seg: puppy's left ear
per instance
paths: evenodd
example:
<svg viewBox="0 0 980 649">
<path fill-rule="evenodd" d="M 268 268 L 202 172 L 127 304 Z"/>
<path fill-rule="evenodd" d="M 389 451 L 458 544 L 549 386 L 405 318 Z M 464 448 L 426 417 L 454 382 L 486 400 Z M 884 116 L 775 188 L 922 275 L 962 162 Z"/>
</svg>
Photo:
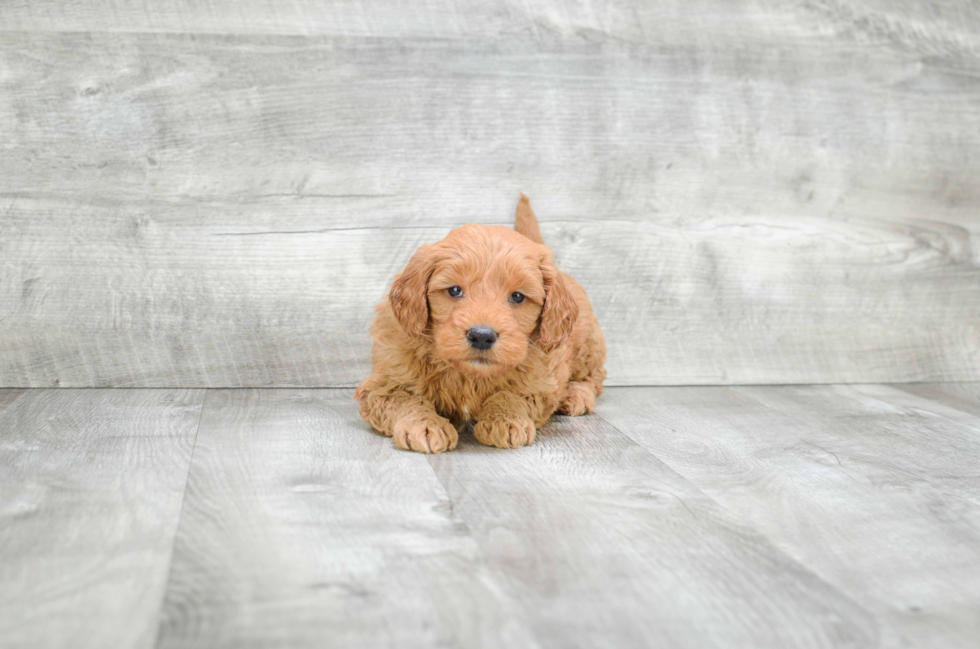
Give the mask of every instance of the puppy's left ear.
<svg viewBox="0 0 980 649">
<path fill-rule="evenodd" d="M 407 332 L 415 336 L 421 336 L 428 323 L 429 315 L 427 297 L 428 282 L 435 265 L 433 244 L 419 247 L 403 271 L 393 281 L 389 295 L 389 302 L 396 319 Z"/>
<path fill-rule="evenodd" d="M 578 305 L 553 261 L 551 252 L 547 251 L 541 266 L 545 291 L 545 300 L 540 319 L 538 340 L 542 348 L 546 351 L 550 351 L 560 346 L 566 342 L 571 334 L 579 313 Z"/>
</svg>

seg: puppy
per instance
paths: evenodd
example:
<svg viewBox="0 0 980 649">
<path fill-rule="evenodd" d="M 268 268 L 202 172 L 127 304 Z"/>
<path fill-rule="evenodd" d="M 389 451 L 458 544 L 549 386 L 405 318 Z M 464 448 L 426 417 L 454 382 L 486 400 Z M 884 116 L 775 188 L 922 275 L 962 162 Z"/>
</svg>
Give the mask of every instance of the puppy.
<svg viewBox="0 0 980 649">
<path fill-rule="evenodd" d="M 372 375 L 355 390 L 361 416 L 377 430 L 390 437 L 398 448 L 434 454 L 456 448 L 459 432 L 470 424 L 478 442 L 503 448 L 517 448 L 532 444 L 537 431 L 555 411 L 574 416 L 590 413 L 603 388 L 607 346 L 584 289 L 555 267 L 551 250 L 543 245 L 537 221 L 524 194 L 518 204 L 514 231 L 504 226 L 467 225 L 450 232 L 444 240 L 420 247 L 393 282 L 388 297 L 378 305 L 373 326 Z"/>
</svg>

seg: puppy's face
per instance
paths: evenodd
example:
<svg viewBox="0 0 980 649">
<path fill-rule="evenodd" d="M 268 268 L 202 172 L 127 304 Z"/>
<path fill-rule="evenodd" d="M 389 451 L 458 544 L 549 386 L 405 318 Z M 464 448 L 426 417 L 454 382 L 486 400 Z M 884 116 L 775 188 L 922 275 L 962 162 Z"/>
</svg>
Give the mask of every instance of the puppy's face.
<svg viewBox="0 0 980 649">
<path fill-rule="evenodd" d="M 537 344 L 549 351 L 568 337 L 578 310 L 553 264 L 550 251 L 506 227 L 469 225 L 453 231 L 443 241 L 420 248 L 404 271 L 394 281 L 389 299 L 396 318 L 409 333 L 429 340 L 435 354 L 461 372 L 478 376 L 490 376 L 504 372 L 520 364 L 527 355 L 529 346 Z"/>
</svg>

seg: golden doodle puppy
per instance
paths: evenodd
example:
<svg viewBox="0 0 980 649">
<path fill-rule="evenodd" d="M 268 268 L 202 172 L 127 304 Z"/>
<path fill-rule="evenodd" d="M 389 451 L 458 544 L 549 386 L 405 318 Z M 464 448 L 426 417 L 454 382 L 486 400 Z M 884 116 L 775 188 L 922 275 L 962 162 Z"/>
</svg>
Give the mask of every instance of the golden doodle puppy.
<svg viewBox="0 0 980 649">
<path fill-rule="evenodd" d="M 513 230 L 504 226 L 467 225 L 452 231 L 444 240 L 420 247 L 393 282 L 388 297 L 378 305 L 373 326 L 372 374 L 354 392 L 363 418 L 377 430 L 392 438 L 396 447 L 432 454 L 456 448 L 459 432 L 472 424 L 474 437 L 484 444 L 513 449 L 531 444 L 537 431 L 555 411 L 572 416 L 590 413 L 603 388 L 607 346 L 584 289 L 555 267 L 551 250 L 545 246 L 527 198 L 522 193 Z"/>
</svg>

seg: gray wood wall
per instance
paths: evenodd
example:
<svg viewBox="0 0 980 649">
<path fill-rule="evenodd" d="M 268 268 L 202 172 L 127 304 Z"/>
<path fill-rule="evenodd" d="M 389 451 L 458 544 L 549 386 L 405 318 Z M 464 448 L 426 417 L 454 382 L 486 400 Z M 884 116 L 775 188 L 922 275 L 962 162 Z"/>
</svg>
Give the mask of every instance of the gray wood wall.
<svg viewBox="0 0 980 649">
<path fill-rule="evenodd" d="M 0 2 L 0 386 L 351 386 L 368 373 L 370 311 L 415 247 L 467 222 L 509 223 L 519 190 L 529 194 L 562 266 L 589 289 L 610 343 L 610 384 L 673 384 L 980 380 L 980 4 L 972 0 L 738 1 L 559 0 L 374 2 L 305 0 Z"/>
</svg>

